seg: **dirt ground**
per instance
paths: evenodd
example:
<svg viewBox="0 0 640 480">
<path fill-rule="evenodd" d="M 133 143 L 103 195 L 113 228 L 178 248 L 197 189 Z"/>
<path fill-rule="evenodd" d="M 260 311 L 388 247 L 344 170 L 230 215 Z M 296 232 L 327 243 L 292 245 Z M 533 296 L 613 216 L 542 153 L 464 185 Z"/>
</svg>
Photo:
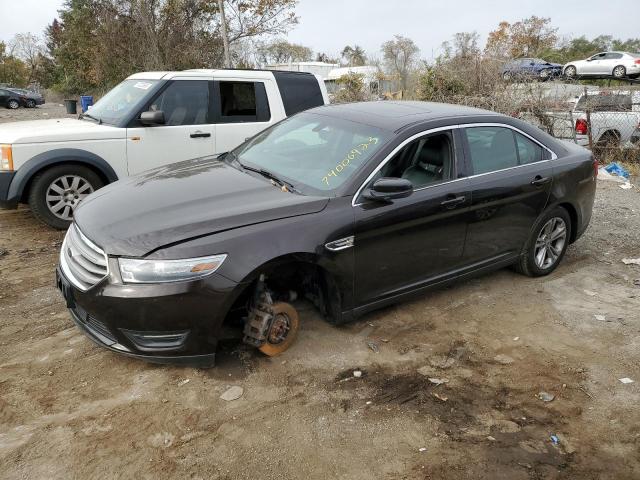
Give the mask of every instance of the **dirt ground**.
<svg viewBox="0 0 640 480">
<path fill-rule="evenodd" d="M 0 479 L 172 478 L 211 479 L 529 479 L 640 479 L 640 266 L 622 264 L 622 258 L 640 258 L 640 189 L 622 190 L 617 183 L 600 181 L 593 222 L 584 237 L 569 249 L 564 263 L 549 278 L 529 279 L 505 269 L 369 315 L 346 327 L 336 328 L 324 323 L 310 306 L 300 304 L 302 327 L 297 343 L 281 357 L 270 359 L 240 345 L 226 345 L 216 368 L 208 370 L 156 366 L 118 356 L 91 344 L 74 326 L 54 285 L 54 269 L 63 234 L 39 225 L 26 208 L 0 213 Z M 228 402 L 219 398 L 231 385 L 244 388 L 241 398 Z M 536 397 L 541 391 L 556 396 L 550 403 Z M 43 114 L 47 109 L 14 113 Z M 635 383 L 621 384 L 622 377 L 630 377 Z M 449 381 L 436 386 L 429 378 Z"/>
</svg>

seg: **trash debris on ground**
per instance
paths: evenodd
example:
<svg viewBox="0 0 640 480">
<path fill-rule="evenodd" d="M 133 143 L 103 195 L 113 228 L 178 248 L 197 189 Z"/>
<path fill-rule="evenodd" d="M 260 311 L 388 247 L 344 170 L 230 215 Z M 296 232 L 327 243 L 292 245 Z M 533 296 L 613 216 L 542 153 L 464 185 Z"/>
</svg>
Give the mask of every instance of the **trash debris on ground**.
<svg viewBox="0 0 640 480">
<path fill-rule="evenodd" d="M 232 386 L 223 393 L 220 397 L 222 400 L 229 401 L 233 401 L 238 399 L 242 396 L 244 391 L 242 387 L 238 386 Z"/>
<path fill-rule="evenodd" d="M 388 339 L 384 338 L 380 340 L 382 341 L 381 342 L 385 343 L 389 343 L 391 341 Z"/>
<path fill-rule="evenodd" d="M 634 383 L 634 380 L 631 379 L 627 377 L 623 378 L 620 378 L 619 381 L 624 384 L 629 384 Z"/>
<path fill-rule="evenodd" d="M 589 296 L 593 297 L 598 295 L 597 292 L 592 291 L 588 290 L 584 290 L 584 293 Z"/>
<path fill-rule="evenodd" d="M 183 386 L 190 382 L 190 379 L 185 379 L 181 381 L 178 384 L 179 387 Z"/>
<path fill-rule="evenodd" d="M 507 355 L 503 354 L 499 354 L 494 357 L 494 361 L 495 361 L 503 365 L 509 365 L 513 363 L 514 359 L 511 357 Z"/>
<path fill-rule="evenodd" d="M 604 168 L 606 167 L 600 167 L 598 171 L 598 180 L 611 181 L 620 183 L 625 181 L 621 178 L 617 176 L 612 175 Z"/>
<path fill-rule="evenodd" d="M 439 400 L 443 402 L 444 402 L 448 401 L 448 397 L 444 396 L 445 395 L 440 395 L 437 393 L 433 393 L 433 396 Z"/>
<path fill-rule="evenodd" d="M 423 452 L 427 451 L 427 448 L 423 447 L 421 447 L 420 449 L 419 447 L 419 452 Z"/>
<path fill-rule="evenodd" d="M 635 286 L 640 286 L 640 278 L 636 279 L 633 282 Z"/>
<path fill-rule="evenodd" d="M 455 362 L 455 359 L 451 357 L 440 355 L 436 355 L 429 360 L 431 365 L 434 367 L 442 369 L 447 369 L 453 366 Z"/>
<path fill-rule="evenodd" d="M 640 267 L 640 258 L 636 258 L 634 259 L 630 258 L 621 259 L 623 260 L 621 261 L 626 265 L 639 265 Z"/>
<path fill-rule="evenodd" d="M 606 321 L 606 316 L 604 315 L 595 314 L 594 316 L 596 320 L 601 321 Z"/>
<path fill-rule="evenodd" d="M 449 383 L 449 380 L 445 378 L 440 378 L 430 377 L 432 378 L 428 378 L 429 382 L 437 386 L 444 384 Z"/>
<path fill-rule="evenodd" d="M 361 378 L 363 372 L 360 370 L 354 370 L 353 372 L 353 376 L 357 378 Z"/>
<path fill-rule="evenodd" d="M 520 340 L 520 337 L 515 337 L 514 336 L 513 341 L 517 341 L 516 342 Z"/>
<path fill-rule="evenodd" d="M 560 440 L 558 436 L 554 434 L 550 436 L 551 442 L 552 440 L 553 445 L 557 445 L 556 446 L 560 444 Z"/>
<path fill-rule="evenodd" d="M 633 188 L 633 185 L 629 182 L 627 182 L 619 186 L 622 189 L 628 190 Z"/>
<path fill-rule="evenodd" d="M 486 438 L 490 441 L 496 441 L 496 438 L 492 436 L 487 436 Z"/>
<path fill-rule="evenodd" d="M 610 174 L 625 178 L 629 178 L 630 175 L 629 172 L 616 162 L 613 162 L 604 168 Z"/>
<path fill-rule="evenodd" d="M 537 398 L 541 400 L 546 403 L 551 402 L 555 399 L 555 395 L 542 391 L 537 394 Z"/>
<path fill-rule="evenodd" d="M 373 352 L 378 353 L 379 353 L 379 348 L 377 344 L 375 342 L 369 341 L 367 344 L 370 350 L 371 349 Z"/>
</svg>

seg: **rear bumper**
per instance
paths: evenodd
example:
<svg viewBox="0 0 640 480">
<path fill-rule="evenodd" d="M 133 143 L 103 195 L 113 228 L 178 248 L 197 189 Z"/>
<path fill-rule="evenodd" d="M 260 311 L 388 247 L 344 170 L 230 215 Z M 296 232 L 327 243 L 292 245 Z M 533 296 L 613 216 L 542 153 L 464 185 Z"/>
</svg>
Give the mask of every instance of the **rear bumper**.
<svg viewBox="0 0 640 480">
<path fill-rule="evenodd" d="M 0 208 L 16 208 L 18 204 L 18 198 L 9 198 L 9 192 L 11 183 L 15 175 L 16 171 L 0 171 Z"/>
<path fill-rule="evenodd" d="M 223 322 L 242 286 L 214 274 L 204 280 L 171 284 L 132 285 L 113 282 L 113 274 L 86 292 L 76 289 L 58 266 L 56 270 L 56 284 L 63 294 L 72 317 L 77 326 L 95 343 L 113 352 L 155 363 L 186 365 L 201 367 L 213 367 L 215 356 Z"/>
</svg>

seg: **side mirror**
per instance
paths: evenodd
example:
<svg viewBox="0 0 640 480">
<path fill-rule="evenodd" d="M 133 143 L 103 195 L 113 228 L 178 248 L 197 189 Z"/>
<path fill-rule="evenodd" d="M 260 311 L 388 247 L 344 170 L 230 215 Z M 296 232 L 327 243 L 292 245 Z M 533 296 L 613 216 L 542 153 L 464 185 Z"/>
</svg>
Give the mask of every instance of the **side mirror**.
<svg viewBox="0 0 640 480">
<path fill-rule="evenodd" d="M 146 126 L 150 126 L 165 125 L 165 117 L 163 111 L 147 111 L 141 113 L 140 118 L 140 123 Z"/>
<path fill-rule="evenodd" d="M 373 185 L 363 196 L 370 200 L 386 202 L 396 199 L 405 198 L 409 196 L 413 193 L 413 185 L 409 180 L 400 178 L 379 178 Z"/>
</svg>

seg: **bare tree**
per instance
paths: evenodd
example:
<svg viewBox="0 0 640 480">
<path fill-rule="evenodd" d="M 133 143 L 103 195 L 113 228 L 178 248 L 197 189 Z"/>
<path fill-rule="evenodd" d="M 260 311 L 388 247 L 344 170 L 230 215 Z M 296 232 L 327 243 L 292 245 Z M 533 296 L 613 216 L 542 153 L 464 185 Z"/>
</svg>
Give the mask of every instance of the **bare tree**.
<svg viewBox="0 0 640 480">
<path fill-rule="evenodd" d="M 404 93 L 407 89 L 409 75 L 416 63 L 419 52 L 420 51 L 416 44 L 410 39 L 400 35 L 395 35 L 395 39 L 384 43 L 382 46 L 383 57 L 387 68 L 390 72 L 398 77 L 400 81 L 402 90 Z"/>
<path fill-rule="evenodd" d="M 218 6 L 220 15 L 221 31 L 221 35 L 223 40 L 225 65 L 226 68 L 232 68 L 229 41 L 228 33 L 227 28 L 227 22 L 225 14 L 224 5 L 224 0 L 218 0 Z"/>
<path fill-rule="evenodd" d="M 341 56 L 346 59 L 349 66 L 364 66 L 367 62 L 367 57 L 364 49 L 357 45 L 351 46 L 347 45 L 341 52 Z"/>
<path fill-rule="evenodd" d="M 45 51 L 45 47 L 40 37 L 37 36 L 31 33 L 20 33 L 15 35 L 10 44 L 10 50 L 13 55 L 23 61 L 29 70 L 29 74 L 28 83 L 32 82 L 40 60 Z"/>
</svg>

